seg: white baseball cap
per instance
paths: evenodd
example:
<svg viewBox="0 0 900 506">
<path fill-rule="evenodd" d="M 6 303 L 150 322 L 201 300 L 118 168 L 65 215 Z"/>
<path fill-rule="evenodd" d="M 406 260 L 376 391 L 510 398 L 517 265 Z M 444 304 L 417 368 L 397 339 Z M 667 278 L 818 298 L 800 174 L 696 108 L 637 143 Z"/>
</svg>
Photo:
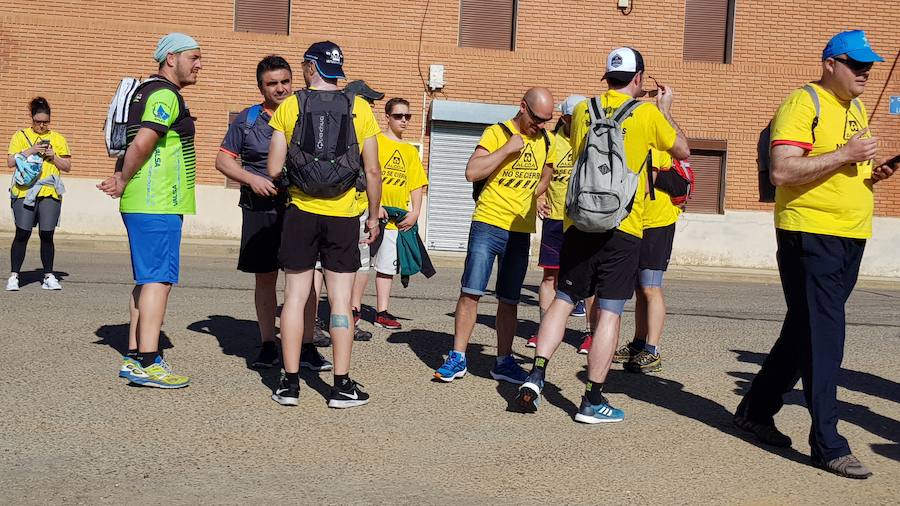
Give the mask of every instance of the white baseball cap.
<svg viewBox="0 0 900 506">
<path fill-rule="evenodd" d="M 559 104 L 558 108 L 562 115 L 571 115 L 574 111 L 575 107 L 580 103 L 586 100 L 586 97 L 579 95 L 569 95 L 564 101 Z"/>
<path fill-rule="evenodd" d="M 636 73 L 644 70 L 644 63 L 642 55 L 635 49 L 627 47 L 623 47 L 612 50 L 608 55 L 606 69 L 603 79 L 610 78 L 616 79 L 622 81 L 630 81 Z"/>
</svg>

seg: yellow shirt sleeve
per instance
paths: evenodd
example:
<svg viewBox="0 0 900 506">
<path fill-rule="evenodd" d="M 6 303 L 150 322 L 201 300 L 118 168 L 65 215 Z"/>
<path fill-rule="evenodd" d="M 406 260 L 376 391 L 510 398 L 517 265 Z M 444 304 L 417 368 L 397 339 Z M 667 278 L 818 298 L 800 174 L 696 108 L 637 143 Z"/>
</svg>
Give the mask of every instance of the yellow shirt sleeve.
<svg viewBox="0 0 900 506">
<path fill-rule="evenodd" d="M 418 151 L 413 147 L 410 153 L 411 160 L 408 177 L 409 177 L 408 186 L 409 190 L 411 191 L 428 185 L 428 180 L 422 163 L 418 156 Z"/>
<path fill-rule="evenodd" d="M 487 128 L 486 128 L 479 141 L 478 146 L 482 147 L 490 153 L 492 153 L 504 145 L 507 141 L 506 137 L 500 126 L 493 125 Z"/>
<path fill-rule="evenodd" d="M 809 151 L 813 149 L 813 141 L 812 122 L 815 117 L 815 108 L 811 98 L 806 91 L 800 89 L 794 91 L 779 108 L 772 122 L 770 139 L 773 145 L 784 144 L 795 145 Z"/>
<path fill-rule="evenodd" d="M 288 142 L 290 142 L 299 112 L 299 103 L 295 94 L 285 100 L 276 110 L 268 124 L 274 129 L 284 133 Z"/>
<path fill-rule="evenodd" d="M 8 150 L 8 155 L 13 155 L 29 148 L 30 147 L 22 132 L 23 131 L 16 131 L 11 138 Z"/>
<path fill-rule="evenodd" d="M 70 150 L 65 137 L 57 132 L 53 131 L 51 133 L 51 145 L 56 155 L 62 157 L 71 156 Z"/>
<path fill-rule="evenodd" d="M 361 146 L 368 138 L 376 136 L 380 133 L 380 129 L 371 107 L 363 98 L 356 95 L 353 109 L 354 121 L 354 125 L 356 132 L 357 140 Z"/>
<path fill-rule="evenodd" d="M 654 144 L 653 148 L 662 151 L 668 151 L 673 147 L 677 137 L 677 132 L 658 108 L 654 105 L 653 107 L 644 107 L 652 122 L 654 134 L 651 138 Z"/>
<path fill-rule="evenodd" d="M 572 116 L 570 141 L 572 149 L 572 155 L 574 160 L 578 160 L 584 148 L 587 133 L 590 126 L 590 115 L 588 111 L 588 101 L 586 100 L 576 106 Z"/>
</svg>

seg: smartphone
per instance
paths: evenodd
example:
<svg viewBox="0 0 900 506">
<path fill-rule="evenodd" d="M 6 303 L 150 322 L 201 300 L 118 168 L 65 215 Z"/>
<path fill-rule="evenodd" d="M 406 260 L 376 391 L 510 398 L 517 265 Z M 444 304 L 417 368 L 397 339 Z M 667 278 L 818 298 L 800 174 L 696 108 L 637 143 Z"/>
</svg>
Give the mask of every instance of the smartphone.
<svg viewBox="0 0 900 506">
<path fill-rule="evenodd" d="M 46 139 L 43 139 L 39 141 L 38 144 L 42 144 L 42 145 L 46 146 L 50 145 L 50 140 Z"/>
</svg>

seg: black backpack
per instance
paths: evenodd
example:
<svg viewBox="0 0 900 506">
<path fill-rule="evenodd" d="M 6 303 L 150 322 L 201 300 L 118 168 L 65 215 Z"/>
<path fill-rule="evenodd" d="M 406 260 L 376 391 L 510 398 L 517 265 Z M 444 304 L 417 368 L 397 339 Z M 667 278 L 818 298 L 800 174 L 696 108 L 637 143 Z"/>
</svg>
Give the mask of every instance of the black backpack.
<svg viewBox="0 0 900 506">
<path fill-rule="evenodd" d="M 302 89 L 296 92 L 300 112 L 288 149 L 286 164 L 286 175 L 291 184 L 298 186 L 305 193 L 313 197 L 328 198 L 339 196 L 355 186 L 358 190 L 366 188 L 360 150 L 353 123 L 354 94 L 338 90 L 326 91 Z"/>
<path fill-rule="evenodd" d="M 490 176 L 483 179 L 473 182 L 472 196 L 473 200 L 477 202 Z M 549 135 L 545 129 L 541 129 L 545 143 L 545 147 L 547 155 L 545 159 L 545 163 L 550 154 L 551 142 Z M 504 132 L 509 139 L 515 134 L 502 122 L 497 124 Z"/>
</svg>

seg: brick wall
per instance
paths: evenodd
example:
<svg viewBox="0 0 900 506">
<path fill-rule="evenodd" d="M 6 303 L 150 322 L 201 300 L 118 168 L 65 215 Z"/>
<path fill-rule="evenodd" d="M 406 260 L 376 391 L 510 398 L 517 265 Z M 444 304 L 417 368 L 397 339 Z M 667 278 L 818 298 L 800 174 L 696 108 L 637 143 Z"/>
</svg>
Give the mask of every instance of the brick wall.
<svg viewBox="0 0 900 506">
<path fill-rule="evenodd" d="M 792 89 L 820 74 L 819 52 L 830 35 L 842 29 L 864 28 L 876 49 L 890 61 L 876 67 L 863 98 L 871 113 L 900 42 L 900 0 L 820 1 L 737 0 L 733 64 L 682 62 L 684 0 L 638 1 L 629 17 L 615 9 L 616 0 L 552 2 L 519 0 L 516 52 L 457 47 L 459 0 L 430 0 L 417 0 L 293 1 L 290 37 L 233 32 L 233 0 L 116 1 L 49 0 L 43 3 L 7 2 L 0 4 L 0 139 L 8 139 L 15 130 L 28 126 L 27 100 L 38 94 L 47 97 L 53 108 L 53 127 L 68 137 L 74 156 L 73 177 L 99 178 L 111 171 L 112 163 L 105 155 L 101 133 L 107 105 L 120 76 L 146 76 L 156 68 L 151 56 L 159 35 L 176 30 L 192 34 L 203 45 L 204 65 L 199 84 L 185 89 L 185 97 L 197 121 L 198 180 L 207 184 L 223 184 L 223 177 L 212 167 L 216 149 L 226 129 L 228 114 L 258 100 L 254 74 L 258 58 L 273 53 L 284 55 L 296 68 L 308 44 L 328 37 L 345 49 L 347 77 L 366 79 L 375 89 L 410 100 L 414 117 L 406 138 L 417 142 L 422 132 L 422 114 L 432 98 L 513 104 L 529 86 L 548 85 L 559 101 L 570 93 L 593 94 L 604 89 L 599 78 L 609 49 L 628 44 L 643 51 L 650 76 L 676 87 L 675 117 L 691 137 L 728 140 L 726 210 L 768 209 L 769 205 L 756 202 L 755 140 L 782 98 Z M 900 94 L 900 68 L 888 85 L 872 125 L 885 154 L 900 152 L 900 117 L 887 115 L 888 96 Z M 876 214 L 900 217 L 900 178 L 878 185 Z M 445 64 L 446 88 L 432 97 L 423 90 L 431 63 Z M 427 161 L 428 130 L 424 138 Z"/>
</svg>

